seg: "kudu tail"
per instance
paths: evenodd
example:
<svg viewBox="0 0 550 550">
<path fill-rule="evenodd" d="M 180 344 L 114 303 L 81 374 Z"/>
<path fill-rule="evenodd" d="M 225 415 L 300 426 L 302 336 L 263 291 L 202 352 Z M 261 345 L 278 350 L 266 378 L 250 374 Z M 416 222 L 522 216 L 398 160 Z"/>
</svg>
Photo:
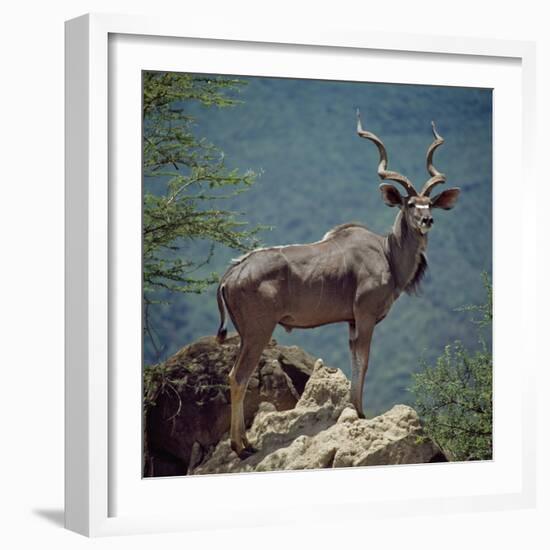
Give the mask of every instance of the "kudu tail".
<svg viewBox="0 0 550 550">
<path fill-rule="evenodd" d="M 227 320 L 227 308 L 224 297 L 223 293 L 224 285 L 220 284 L 217 290 L 217 299 L 218 307 L 220 315 L 220 325 L 217 334 L 217 340 L 220 345 L 224 342 L 227 335 L 227 330 L 226 326 Z"/>
</svg>

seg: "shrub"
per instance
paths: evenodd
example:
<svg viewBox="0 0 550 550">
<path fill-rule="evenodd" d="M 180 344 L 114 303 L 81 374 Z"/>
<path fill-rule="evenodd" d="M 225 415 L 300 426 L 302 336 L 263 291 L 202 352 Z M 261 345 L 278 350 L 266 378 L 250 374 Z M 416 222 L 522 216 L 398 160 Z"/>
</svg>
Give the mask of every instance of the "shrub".
<svg viewBox="0 0 550 550">
<path fill-rule="evenodd" d="M 471 320 L 478 326 L 480 333 L 478 350 L 469 351 L 458 341 L 445 347 L 443 353 L 436 361 L 435 367 L 423 364 L 423 370 L 413 376 L 413 384 L 410 389 L 415 396 L 415 406 L 423 422 L 426 433 L 443 449 L 450 459 L 455 461 L 482 460 L 492 459 L 492 354 L 483 335 L 484 329 L 490 328 L 492 321 L 492 288 L 487 274 L 483 274 L 484 284 L 487 291 L 487 301 L 483 305 L 465 306 L 459 310 L 476 314 Z"/>
</svg>

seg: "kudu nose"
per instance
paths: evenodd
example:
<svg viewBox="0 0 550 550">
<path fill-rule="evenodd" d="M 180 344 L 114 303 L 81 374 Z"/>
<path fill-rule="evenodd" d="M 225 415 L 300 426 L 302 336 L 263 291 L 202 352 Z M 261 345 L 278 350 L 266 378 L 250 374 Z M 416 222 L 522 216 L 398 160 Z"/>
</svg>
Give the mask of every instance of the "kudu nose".
<svg viewBox="0 0 550 550">
<path fill-rule="evenodd" d="M 421 220 L 421 224 L 426 226 L 431 227 L 434 221 L 432 216 L 423 216 Z"/>
</svg>

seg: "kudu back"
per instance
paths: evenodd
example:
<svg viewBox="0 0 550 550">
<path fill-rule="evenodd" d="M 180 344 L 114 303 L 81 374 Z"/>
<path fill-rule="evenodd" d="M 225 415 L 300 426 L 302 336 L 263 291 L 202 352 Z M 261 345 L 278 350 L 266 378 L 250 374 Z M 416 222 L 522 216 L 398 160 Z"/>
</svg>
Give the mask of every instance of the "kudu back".
<svg viewBox="0 0 550 550">
<path fill-rule="evenodd" d="M 369 354 L 374 326 L 385 318 L 392 305 L 402 292 L 415 292 L 427 267 L 426 255 L 427 235 L 433 224 L 432 208 L 452 209 L 458 197 L 459 188 L 450 188 L 431 198 L 433 188 L 445 182 L 447 177 L 433 166 L 433 153 L 443 142 L 432 121 L 433 142 L 428 149 L 426 162 L 430 177 L 419 193 L 405 176 L 387 169 L 388 159 L 384 144 L 376 135 L 363 129 L 359 112 L 357 112 L 357 134 L 375 143 L 379 153 L 378 175 L 381 179 L 396 182 L 404 188 L 404 195 L 392 184 L 384 183 L 379 186 L 383 200 L 388 206 L 399 208 L 391 233 L 380 236 L 361 224 L 350 223 L 338 226 L 328 232 L 321 240 L 314 243 L 272 247 L 255 250 L 234 261 L 221 279 L 217 292 L 217 298 L 221 319 L 217 340 L 222 344 L 227 332 L 226 323 L 229 316 L 241 338 L 239 354 L 229 376 L 231 400 L 231 424 L 230 435 L 232 448 L 242 459 L 254 452 L 246 438 L 243 409 L 243 402 L 248 382 L 276 326 L 281 325 L 288 330 L 295 328 L 312 328 L 332 323 L 348 322 L 352 372 L 351 399 L 360 416 L 364 417 L 362 406 L 363 384 L 368 365 Z"/>
</svg>

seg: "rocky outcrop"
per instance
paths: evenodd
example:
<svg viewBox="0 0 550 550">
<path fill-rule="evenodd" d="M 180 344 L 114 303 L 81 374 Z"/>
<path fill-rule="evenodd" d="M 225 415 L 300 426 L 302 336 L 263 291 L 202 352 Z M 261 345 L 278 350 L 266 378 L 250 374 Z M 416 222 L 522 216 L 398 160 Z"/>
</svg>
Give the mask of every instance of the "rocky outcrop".
<svg viewBox="0 0 550 550">
<path fill-rule="evenodd" d="M 440 449 L 430 440 L 424 436 L 418 416 L 412 407 L 397 405 L 384 414 L 372 419 L 360 419 L 349 401 L 349 382 L 340 370 L 326 367 L 318 360 L 301 397 L 293 409 L 278 412 L 272 403 L 262 403 L 247 434 L 250 443 L 257 449 L 256 453 L 244 460 L 239 459 L 231 449 L 227 435 L 201 463 L 190 469 L 192 475 L 238 472 L 285 470 L 421 463 L 447 460 Z"/>
<path fill-rule="evenodd" d="M 230 423 L 230 403 L 228 381 L 228 374 L 234 363 L 239 347 L 239 337 L 233 334 L 221 346 L 214 337 L 205 337 L 179 351 L 156 370 L 153 379 L 146 385 L 150 394 L 146 399 L 152 403 L 147 410 L 145 419 L 147 446 L 144 475 L 149 476 L 183 475 L 203 460 L 205 454 L 211 450 L 228 430 Z M 314 358 L 295 346 L 280 346 L 273 339 L 263 352 L 259 364 L 250 381 L 245 399 L 245 423 L 249 427 L 260 404 L 267 403 L 278 411 L 293 409 L 297 403 L 313 369 Z"/>
</svg>

